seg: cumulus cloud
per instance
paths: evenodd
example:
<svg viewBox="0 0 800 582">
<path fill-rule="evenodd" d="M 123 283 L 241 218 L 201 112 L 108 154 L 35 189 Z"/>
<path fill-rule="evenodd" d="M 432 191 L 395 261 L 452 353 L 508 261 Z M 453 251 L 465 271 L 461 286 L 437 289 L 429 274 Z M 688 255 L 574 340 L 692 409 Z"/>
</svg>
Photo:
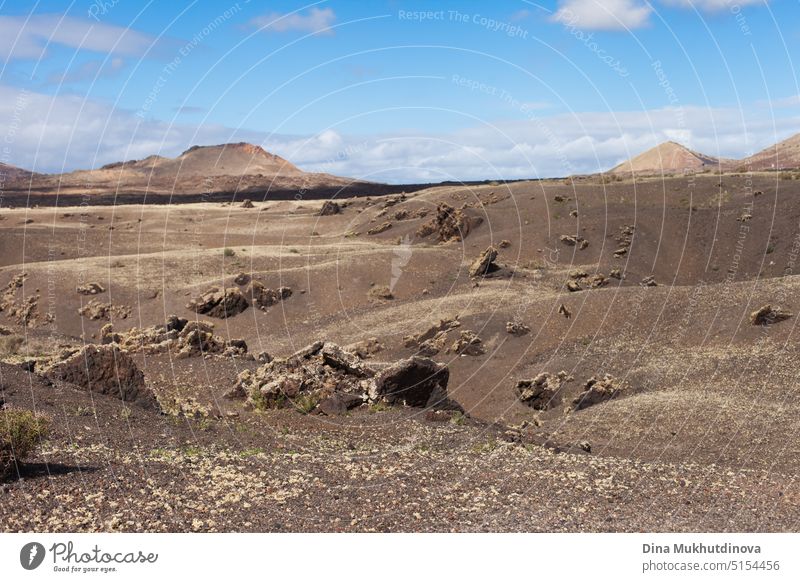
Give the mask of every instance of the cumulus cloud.
<svg viewBox="0 0 800 582">
<path fill-rule="evenodd" d="M 567 26 L 573 26 L 577 28 L 596 30 L 626 30 L 639 28 L 647 25 L 652 9 L 649 5 L 639 0 L 563 0 L 552 19 Z"/>
<path fill-rule="evenodd" d="M 142 56 L 153 44 L 156 38 L 131 29 L 84 19 L 54 14 L 43 14 L 28 16 L 0 16 L 0 56 L 5 59 L 39 59 L 45 57 L 49 45 L 55 44 L 75 48 L 113 54 L 131 56 Z"/>
<path fill-rule="evenodd" d="M 256 143 L 307 170 L 365 179 L 399 183 L 465 180 L 553 177 L 602 171 L 665 140 L 673 139 L 711 156 L 741 158 L 789 136 L 789 128 L 800 126 L 800 116 L 790 114 L 773 120 L 774 110 L 750 108 L 744 122 L 738 109 L 681 108 L 623 112 L 592 112 L 536 116 L 529 119 L 488 123 L 452 132 L 354 136 L 332 129 L 308 136 L 276 135 L 215 125 L 201 125 L 140 119 L 131 111 L 116 110 L 106 103 L 70 96 L 51 96 L 0 85 L 0 134 L 7 137 L 8 163 L 44 173 L 95 167 L 120 160 L 139 159 L 152 154 L 174 156 L 191 146 L 243 141 Z"/>
<path fill-rule="evenodd" d="M 324 35 L 333 35 L 335 31 L 331 28 L 336 18 L 334 11 L 330 8 L 311 8 L 307 13 L 303 14 L 296 12 L 286 14 L 274 13 L 265 14 L 251 19 L 250 24 L 266 32 L 283 32 L 296 31 Z"/>
</svg>

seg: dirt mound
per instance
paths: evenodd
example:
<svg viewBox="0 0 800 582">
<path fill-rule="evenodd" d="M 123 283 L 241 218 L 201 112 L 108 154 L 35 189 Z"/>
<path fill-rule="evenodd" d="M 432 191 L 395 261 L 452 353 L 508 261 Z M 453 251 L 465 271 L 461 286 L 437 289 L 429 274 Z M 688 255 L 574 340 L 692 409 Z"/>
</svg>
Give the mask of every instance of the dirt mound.
<svg viewBox="0 0 800 582">
<path fill-rule="evenodd" d="M 87 391 L 114 396 L 125 402 L 130 402 L 146 408 L 158 408 L 156 397 L 145 384 L 144 376 L 130 356 L 116 345 L 88 345 L 68 358 L 50 366 L 43 371 L 43 375 L 52 381 L 61 381 L 76 385 Z"/>
<path fill-rule="evenodd" d="M 250 304 L 239 288 L 228 288 L 221 290 L 217 288 L 211 288 L 199 297 L 194 299 L 187 304 L 186 308 L 200 314 L 223 319 L 237 315 L 247 309 Z"/>
</svg>

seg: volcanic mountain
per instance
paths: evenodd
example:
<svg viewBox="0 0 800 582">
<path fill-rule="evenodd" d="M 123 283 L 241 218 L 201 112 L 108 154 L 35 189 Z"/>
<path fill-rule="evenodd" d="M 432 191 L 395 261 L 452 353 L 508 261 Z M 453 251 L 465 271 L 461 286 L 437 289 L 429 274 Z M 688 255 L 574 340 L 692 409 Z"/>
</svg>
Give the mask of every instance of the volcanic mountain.
<svg viewBox="0 0 800 582">
<path fill-rule="evenodd" d="M 796 169 L 800 167 L 800 133 L 765 149 L 749 157 L 742 160 L 741 164 L 752 171 L 767 170 Z"/>
<path fill-rule="evenodd" d="M 78 194 L 123 196 L 162 195 L 187 197 L 194 195 L 241 194 L 256 198 L 302 191 L 311 195 L 334 194 L 343 188 L 370 184 L 324 173 L 305 172 L 281 157 L 268 152 L 259 146 L 247 143 L 232 143 L 219 145 L 191 147 L 174 159 L 155 155 L 143 159 L 113 163 L 94 170 L 80 170 L 64 174 L 34 175 L 32 180 L 18 180 L 23 175 L 13 176 L 8 191 L 31 191 L 44 194 L 74 195 Z"/>
<path fill-rule="evenodd" d="M 608 173 L 615 174 L 640 174 L 645 175 L 676 174 L 688 171 L 701 171 L 718 168 L 723 165 L 728 165 L 729 160 L 722 160 L 693 151 L 678 143 L 671 141 L 667 141 L 643 153 L 612 168 Z"/>
</svg>

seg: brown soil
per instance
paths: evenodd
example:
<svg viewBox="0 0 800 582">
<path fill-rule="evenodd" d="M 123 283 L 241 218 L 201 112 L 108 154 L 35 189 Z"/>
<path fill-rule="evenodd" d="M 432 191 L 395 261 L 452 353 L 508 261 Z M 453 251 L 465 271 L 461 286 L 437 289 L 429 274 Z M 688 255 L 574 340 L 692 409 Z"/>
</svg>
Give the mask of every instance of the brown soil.
<svg viewBox="0 0 800 582">
<path fill-rule="evenodd" d="M 605 183 L 599 178 L 471 186 L 443 185 L 399 196 L 341 199 L 339 213 L 322 212 L 322 201 L 256 201 L 256 209 L 213 203 L 0 209 L 0 298 L 13 309 L 35 303 L 35 315 L 24 328 L 15 312 L 0 311 L 1 341 L 18 335 L 23 343 L 0 356 L 1 399 L 10 404 L 51 414 L 55 433 L 15 480 L 3 486 L 0 520 L 5 530 L 244 531 L 706 531 L 795 531 L 800 515 L 800 456 L 795 445 L 798 417 L 796 316 L 753 326 L 749 316 L 764 305 L 796 315 L 800 310 L 800 280 L 795 274 L 800 237 L 800 182 L 765 173 L 751 176 L 706 175 Z M 163 324 L 172 316 L 211 323 L 220 346 L 243 338 L 251 353 L 284 357 L 319 339 L 347 346 L 370 341 L 369 365 L 379 370 L 424 348 L 449 369 L 448 395 L 467 412 L 366 404 L 343 415 L 304 414 L 292 408 L 255 412 L 242 401 L 223 398 L 243 372 L 263 363 L 227 351 L 177 358 L 174 350 L 131 353 L 166 415 L 58 381 L 51 385 L 18 364 L 102 340 L 101 329 L 111 321 L 115 334 Z M 186 306 L 211 288 L 232 289 L 242 272 L 269 289 L 291 288 L 292 294 L 262 309 L 248 308 L 223 320 L 196 313 Z M 443 240 L 422 228 L 445 205 L 469 215 L 469 231 Z M 100 302 L 132 308 L 128 316 L 94 320 L 78 314 L 91 298 L 76 291 L 89 282 L 103 286 Z M 534 379 L 547 372 L 547 407 L 521 403 L 518 381 Z M 492 246 L 504 276 L 468 276 L 473 260 Z M 590 242 L 585 248 L 562 244 L 562 234 Z M 377 301 L 369 291 L 386 287 L 393 299 Z M 525 334 L 508 332 L 508 323 L 531 328 Z M 566 289 L 569 281 L 579 281 L 579 292 Z M 388 221 L 392 228 L 366 234 Z"/>
</svg>

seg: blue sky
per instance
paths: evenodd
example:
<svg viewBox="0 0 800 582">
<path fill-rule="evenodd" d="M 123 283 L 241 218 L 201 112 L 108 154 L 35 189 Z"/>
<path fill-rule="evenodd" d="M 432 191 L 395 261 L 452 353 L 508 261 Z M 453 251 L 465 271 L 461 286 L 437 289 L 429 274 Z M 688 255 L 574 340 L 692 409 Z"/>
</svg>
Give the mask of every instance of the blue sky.
<svg viewBox="0 0 800 582">
<path fill-rule="evenodd" d="M 0 52 L 5 60 L 0 77 L 0 134 L 7 136 L 2 161 L 42 171 L 72 170 L 150 154 L 175 155 L 194 144 L 252 140 L 308 169 L 388 181 L 534 177 L 598 171 L 669 138 L 712 155 L 740 157 L 800 131 L 800 86 L 795 64 L 800 58 L 800 4 L 795 0 L 661 0 L 565 0 L 558 2 L 343 2 L 131 2 L 124 0 L 94 0 L 69 2 L 2 2 L 0 12 Z"/>
</svg>

